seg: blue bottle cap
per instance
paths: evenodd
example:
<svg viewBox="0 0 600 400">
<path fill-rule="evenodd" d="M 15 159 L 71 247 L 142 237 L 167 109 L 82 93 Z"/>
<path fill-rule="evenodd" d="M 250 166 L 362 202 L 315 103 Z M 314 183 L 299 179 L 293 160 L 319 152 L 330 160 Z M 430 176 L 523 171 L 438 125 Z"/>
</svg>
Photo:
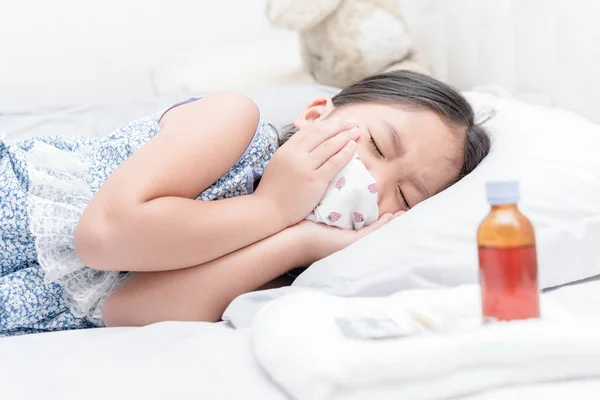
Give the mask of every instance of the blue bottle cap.
<svg viewBox="0 0 600 400">
<path fill-rule="evenodd" d="M 517 204 L 519 200 L 519 182 L 515 180 L 508 181 L 493 181 L 487 182 L 486 187 L 487 199 L 490 205 Z"/>
</svg>

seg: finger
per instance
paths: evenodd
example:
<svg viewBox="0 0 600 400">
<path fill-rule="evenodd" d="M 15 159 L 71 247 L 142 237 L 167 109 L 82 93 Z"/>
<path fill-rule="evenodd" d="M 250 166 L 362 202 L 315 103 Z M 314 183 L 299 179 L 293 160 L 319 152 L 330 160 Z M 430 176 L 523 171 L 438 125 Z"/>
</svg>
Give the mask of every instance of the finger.
<svg viewBox="0 0 600 400">
<path fill-rule="evenodd" d="M 357 234 L 359 239 L 379 229 L 388 223 L 396 217 L 393 215 L 388 213 L 381 216 L 378 220 L 367 226 L 357 231 Z"/>
<path fill-rule="evenodd" d="M 395 218 L 396 217 L 392 214 L 389 213 L 382 215 L 379 219 L 366 227 L 362 228 L 360 232 L 365 231 L 365 233 L 369 233 L 374 231 L 380 228 Z"/>
<path fill-rule="evenodd" d="M 335 176 L 351 159 L 355 152 L 356 146 L 356 141 L 350 140 L 342 149 L 333 155 L 322 164 L 317 170 L 318 173 L 321 174 L 322 178 L 328 182 L 332 180 Z"/>
<path fill-rule="evenodd" d="M 303 131 L 299 137 L 297 142 L 299 147 L 306 151 L 311 152 L 321 144 L 331 138 L 342 132 L 358 126 L 358 123 L 354 121 L 345 121 L 334 119 L 329 120 L 325 120 L 317 122 Z"/>
<path fill-rule="evenodd" d="M 353 128 L 338 134 L 322 143 L 314 150 L 310 154 L 310 159 L 309 163 L 313 168 L 317 169 L 333 156 L 342 150 L 348 143 L 351 139 L 355 141 L 359 138 L 360 134 L 358 127 L 353 127 Z"/>
</svg>

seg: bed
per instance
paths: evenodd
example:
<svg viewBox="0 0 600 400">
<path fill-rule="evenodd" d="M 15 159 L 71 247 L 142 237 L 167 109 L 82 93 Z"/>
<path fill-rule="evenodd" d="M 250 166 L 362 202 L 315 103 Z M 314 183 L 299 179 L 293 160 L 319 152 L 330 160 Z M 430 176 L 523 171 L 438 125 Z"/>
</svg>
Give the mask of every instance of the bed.
<svg viewBox="0 0 600 400">
<path fill-rule="evenodd" d="M 223 322 L 217 324 L 168 322 L 141 328 L 114 328 L 41 334 L 0 340 L 0 386 L 5 399 L 54 398 L 58 399 L 93 398 L 199 398 L 222 399 L 254 398 L 279 400 L 290 397 L 271 377 L 259 360 L 253 346 L 253 319 L 264 305 L 299 288 L 309 287 L 338 296 L 378 296 L 419 287 L 433 288 L 473 282 L 476 278 L 465 265 L 472 265 L 472 251 L 463 245 L 471 240 L 478 217 L 458 224 L 449 217 L 445 226 L 436 226 L 435 231 L 440 237 L 433 236 L 422 219 L 440 220 L 438 202 L 453 206 L 464 217 L 481 208 L 481 203 L 465 204 L 463 211 L 453 204 L 453 197 L 478 197 L 469 192 L 485 174 L 505 161 L 497 152 L 471 179 L 443 193 L 441 200 L 432 199 L 421 206 L 417 223 L 407 216 L 398 229 L 374 234 L 373 240 L 363 240 L 350 248 L 316 264 L 299 277 L 292 287 L 258 292 L 240 296 L 225 313 Z M 528 212 L 541 219 L 542 283 L 549 296 L 568 308 L 572 314 L 600 317 L 600 261 L 589 244 L 599 233 L 597 217 L 586 219 L 586 215 L 558 216 L 564 229 L 558 232 L 548 229 L 547 205 L 536 198 L 528 205 Z M 0 123 L 11 139 L 53 134 L 101 136 L 132 119 L 169 106 L 182 98 L 165 96 L 123 102 L 59 108 L 45 112 L 0 114 Z M 575 127 L 580 124 L 586 140 L 596 137 L 599 127 L 573 114 L 556 109 L 534 109 L 513 99 L 504 99 L 484 92 L 466 93 L 477 107 L 495 107 L 499 113 L 493 129 L 513 132 L 518 139 L 539 120 L 550 118 L 549 122 L 559 133 L 563 122 Z M 282 127 L 313 97 L 336 94 L 337 89 L 315 85 L 297 85 L 248 92 L 275 127 Z M 600 388 L 600 381 L 591 379 L 492 388 L 463 398 L 482 400 L 502 399 L 512 396 L 551 399 L 562 399 L 574 396 L 583 399 L 597 398 Z M 416 251 L 400 255 L 386 254 L 380 244 L 386 240 L 399 240 Z M 565 256 L 555 251 L 557 240 L 571 248 L 571 269 L 560 268 Z M 579 159 L 592 164 L 581 164 L 573 173 L 598 170 L 591 152 L 587 158 L 579 154 Z M 546 167 L 537 169 L 531 166 L 531 174 L 522 177 L 531 181 L 550 171 Z M 554 194 L 551 201 L 571 208 L 571 197 L 557 198 Z M 543 128 L 548 149 L 552 149 L 552 132 Z M 503 115 L 523 119 L 517 126 L 508 124 Z M 497 145 L 502 149 L 504 137 L 499 134 Z M 598 215 L 596 208 L 582 207 L 594 215 Z M 589 201 L 600 198 L 595 188 Z M 422 254 L 437 252 L 443 259 Z M 452 244 L 453 255 L 448 254 L 448 241 Z M 534 140 L 517 146 L 536 145 Z M 530 151 L 523 159 L 536 158 Z M 576 189 L 577 205 L 583 206 Z M 553 185 L 561 185 L 560 179 L 553 179 Z M 448 240 L 450 231 L 458 239 Z M 511 155 L 510 164 L 519 161 Z M 523 116 L 532 115 L 533 123 Z M 402 236 L 405 231 L 412 232 L 408 237 Z M 425 246 L 423 234 L 429 234 Z M 589 181 L 582 188 L 589 189 Z M 588 235 L 581 236 L 582 228 Z"/>
<path fill-rule="evenodd" d="M 256 362 L 250 347 L 251 328 L 236 330 L 224 323 L 213 324 L 168 322 L 141 328 L 116 328 L 44 334 L 0 340 L 0 383 L 2 398 L 14 400 L 43 398 L 64 400 L 85 398 L 92 399 L 116 398 L 165 399 L 242 399 L 283 400 L 289 398 L 269 378 Z M 600 381 L 589 380 L 522 386 L 493 390 L 466 398 L 473 400 L 491 400 L 511 398 L 531 398 L 553 400 L 572 398 L 596 400 L 600 391 Z M 552 296 L 575 312 L 600 316 L 600 280 L 593 280 L 553 290 Z"/>
<path fill-rule="evenodd" d="M 239 0 L 223 2 L 174 2 L 172 16 L 160 19 L 167 29 L 156 29 L 156 22 L 163 13 L 161 1 L 131 1 L 126 8 L 119 1 L 110 1 L 86 10 L 75 0 L 62 0 L 22 23 L 33 0 L 12 3 L 1 31 L 6 38 L 18 32 L 23 40 L 10 42 L 0 69 L 0 126 L 13 139 L 52 134 L 102 136 L 130 120 L 169 106 L 182 99 L 231 82 L 244 89 L 256 100 L 268 120 L 279 128 L 291 121 L 295 113 L 317 95 L 333 95 L 336 89 L 312 85 L 285 86 L 272 89 L 253 88 L 250 82 L 256 75 L 242 71 L 234 78 L 215 80 L 201 74 L 180 76 L 194 63 L 215 56 L 221 57 L 202 71 L 215 73 L 220 65 L 229 65 L 242 47 L 273 55 L 273 49 L 288 49 L 291 63 L 272 64 L 267 57 L 261 68 L 289 68 L 289 77 L 298 73 L 298 55 L 295 35 L 268 30 L 260 4 Z M 600 169 L 593 149 L 599 148 L 600 129 L 563 110 L 573 110 L 598 123 L 597 100 L 580 94 L 580 87 L 597 88 L 595 60 L 599 60 L 594 2 L 491 2 L 485 6 L 475 0 L 447 3 L 441 0 L 401 0 L 416 39 L 429 56 L 436 74 L 465 90 L 491 82 L 532 103 L 562 108 L 536 111 L 539 118 L 514 132 L 534 132 L 538 136 L 517 144 L 499 141 L 501 146 L 534 150 L 542 140 L 558 152 L 565 132 L 577 136 L 584 154 L 572 163 L 559 165 L 563 180 L 545 180 L 540 178 L 558 170 L 540 169 L 525 177 L 554 202 L 533 204 L 527 209 L 541 221 L 542 282 L 549 296 L 577 315 L 600 317 L 600 258 L 595 250 L 599 241 Z M 0 399 L 144 398 L 281 400 L 290 398 L 259 364 L 252 347 L 252 316 L 266 303 L 281 293 L 266 292 L 240 298 L 222 324 L 166 322 L 142 328 L 117 328 L 64 332 L 0 339 Z M 420 209 L 429 221 L 447 219 L 445 228 L 423 246 L 426 229 L 409 216 L 402 223 L 404 233 L 388 230 L 312 267 L 298 279 L 295 287 L 311 287 L 339 296 L 385 295 L 419 286 L 434 288 L 475 281 L 469 247 L 478 215 L 455 232 L 456 220 L 437 211 L 440 201 L 457 208 L 456 215 L 484 212 L 484 202 L 463 204 L 464 190 L 472 197 L 478 193 L 467 189 L 482 182 L 476 175 L 437 201 L 425 202 Z M 600 393 L 600 381 L 592 379 L 496 388 L 467 397 L 471 400 L 493 400 L 511 398 L 568 399 L 597 399 Z M 382 234 L 404 242 L 408 249 L 398 269 L 398 257 L 382 249 Z M 232 22 L 240 31 L 219 22 L 230 15 L 231 7 L 245 7 Z M 47 15 L 68 15 L 75 7 L 83 18 L 64 21 Z M 561 212 L 584 199 L 586 213 Z M 573 198 L 567 198 L 569 185 L 579 178 Z M 99 35 L 108 19 L 112 23 L 109 36 Z M 376 271 L 359 270 L 369 259 Z M 461 247 L 456 247 L 448 232 L 461 239 Z M 72 41 L 73 31 L 82 32 L 77 45 Z M 132 45 L 144 42 L 139 52 L 130 52 Z M 497 165 L 492 161 L 481 170 L 489 172 Z M 556 114 L 560 121 L 538 122 Z M 208 3 L 215 7 L 210 14 L 202 13 Z M 532 110 L 519 106 L 520 117 Z M 522 167 L 529 155 L 519 154 Z M 520 127 L 499 124 L 508 131 Z M 130 29 L 131 20 L 137 20 L 137 29 Z M 22 48 L 45 49 L 25 53 Z M 34 28 L 47 32 L 40 37 Z M 544 184 L 553 190 L 546 194 Z M 432 254 L 424 261 L 421 254 Z M 542 160 L 552 160 L 552 153 Z"/>
</svg>

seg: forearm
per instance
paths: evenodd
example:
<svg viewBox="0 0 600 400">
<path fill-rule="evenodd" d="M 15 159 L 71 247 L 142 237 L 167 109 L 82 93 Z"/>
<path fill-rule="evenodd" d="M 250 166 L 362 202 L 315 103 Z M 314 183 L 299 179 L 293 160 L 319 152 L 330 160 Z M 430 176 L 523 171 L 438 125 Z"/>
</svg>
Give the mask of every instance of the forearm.
<svg viewBox="0 0 600 400">
<path fill-rule="evenodd" d="M 144 272 L 134 273 L 111 295 L 103 310 L 104 319 L 108 326 L 139 326 L 167 320 L 218 321 L 225 309 L 234 298 L 241 294 L 255 290 L 293 268 L 306 265 L 313 261 L 304 240 L 298 236 L 293 228 L 289 228 L 275 235 L 205 264 L 180 270 L 160 272 Z"/>
<path fill-rule="evenodd" d="M 163 197 L 129 207 L 126 213 L 122 211 L 84 215 L 76 232 L 76 245 L 78 254 L 87 265 L 96 269 L 138 271 L 157 271 L 178 269 L 205 263 L 272 235 L 285 228 L 285 221 L 274 214 L 266 199 L 252 195 L 207 202 L 175 197 Z M 80 235 L 80 231 L 88 233 Z"/>
</svg>

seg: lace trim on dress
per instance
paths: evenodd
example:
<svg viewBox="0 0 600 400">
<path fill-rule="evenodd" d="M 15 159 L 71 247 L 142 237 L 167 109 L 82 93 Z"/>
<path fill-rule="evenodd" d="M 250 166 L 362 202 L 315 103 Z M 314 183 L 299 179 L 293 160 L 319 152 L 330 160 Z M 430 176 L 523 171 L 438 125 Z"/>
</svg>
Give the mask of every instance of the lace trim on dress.
<svg viewBox="0 0 600 400">
<path fill-rule="evenodd" d="M 91 150 L 81 149 L 74 153 L 63 151 L 44 143 L 37 143 L 28 154 L 30 183 L 28 211 L 30 231 L 34 239 L 39 263 L 45 274 L 46 281 L 56 283 L 62 286 L 64 290 L 63 294 L 66 304 L 77 317 L 84 317 L 98 325 L 103 325 L 102 316 L 102 306 L 110 294 L 125 278 L 126 274 L 116 271 L 100 271 L 91 269 L 84 265 L 75 253 L 74 238 L 75 227 L 93 195 L 87 179 L 91 158 Z"/>
</svg>

